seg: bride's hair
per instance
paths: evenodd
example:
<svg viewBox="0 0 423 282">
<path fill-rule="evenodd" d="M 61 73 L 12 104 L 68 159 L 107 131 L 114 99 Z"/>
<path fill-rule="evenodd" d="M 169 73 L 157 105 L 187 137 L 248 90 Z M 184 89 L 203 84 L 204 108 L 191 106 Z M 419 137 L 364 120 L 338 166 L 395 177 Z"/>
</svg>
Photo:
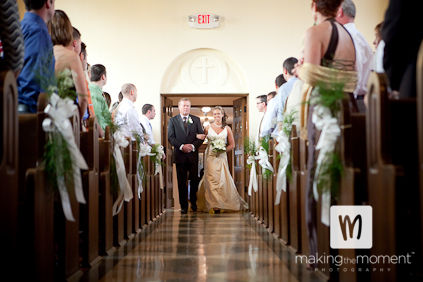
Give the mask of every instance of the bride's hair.
<svg viewBox="0 0 423 282">
<path fill-rule="evenodd" d="M 224 128 L 225 128 L 226 124 L 227 126 L 226 119 L 227 121 L 227 116 L 224 110 L 221 106 L 216 106 L 213 108 L 213 112 L 215 110 L 219 110 L 222 114 L 223 115 L 222 118 L 222 123 L 221 127 Z"/>
</svg>

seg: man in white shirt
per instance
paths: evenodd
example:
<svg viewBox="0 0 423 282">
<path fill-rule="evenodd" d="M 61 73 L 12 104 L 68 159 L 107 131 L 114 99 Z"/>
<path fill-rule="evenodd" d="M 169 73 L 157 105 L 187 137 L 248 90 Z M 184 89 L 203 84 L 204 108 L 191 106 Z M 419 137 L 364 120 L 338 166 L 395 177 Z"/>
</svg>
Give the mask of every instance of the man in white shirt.
<svg viewBox="0 0 423 282">
<path fill-rule="evenodd" d="M 267 95 L 261 95 L 256 97 L 256 105 L 259 112 L 265 113 L 267 109 Z M 261 119 L 259 124 L 258 131 L 256 138 L 256 142 L 258 142 L 261 136 L 261 131 L 262 131 L 264 115 L 263 115 Z"/>
<path fill-rule="evenodd" d="M 154 138 L 151 125 L 150 120 L 154 119 L 154 118 L 156 114 L 155 108 L 153 105 L 149 104 L 145 104 L 142 108 L 142 115 L 140 118 L 140 122 L 148 139 L 148 143 L 151 144 L 155 144 Z"/>
<path fill-rule="evenodd" d="M 284 61 L 283 66 L 283 76 L 286 82 L 279 87 L 277 95 L 275 97 L 276 107 L 275 112 L 272 119 L 275 119 L 275 123 L 279 124 L 283 122 L 284 118 L 284 114 L 285 106 L 287 99 L 292 90 L 293 86 L 298 79 L 294 74 L 293 71 L 298 61 L 295 57 L 289 57 Z M 280 129 L 276 125 L 273 131 L 273 136 L 277 136 Z"/>
<path fill-rule="evenodd" d="M 139 117 L 134 104 L 137 98 L 137 90 L 134 84 L 127 83 L 122 86 L 122 90 L 123 98 L 117 109 L 115 118 L 115 122 L 120 128 L 121 133 L 125 136 L 135 140 L 135 134 L 139 135 L 140 137 L 144 136 L 142 128 L 139 119 Z"/>
<path fill-rule="evenodd" d="M 354 92 L 354 95 L 357 100 L 362 100 L 367 92 L 367 83 L 370 72 L 372 67 L 373 57 L 373 53 L 371 47 L 364 37 L 356 28 L 354 21 L 356 13 L 356 8 L 354 3 L 350 0 L 344 0 L 340 8 L 339 8 L 336 20 L 346 28 L 351 35 L 355 46 L 356 54 L 356 70 L 358 74 L 358 81 L 357 86 Z"/>
</svg>

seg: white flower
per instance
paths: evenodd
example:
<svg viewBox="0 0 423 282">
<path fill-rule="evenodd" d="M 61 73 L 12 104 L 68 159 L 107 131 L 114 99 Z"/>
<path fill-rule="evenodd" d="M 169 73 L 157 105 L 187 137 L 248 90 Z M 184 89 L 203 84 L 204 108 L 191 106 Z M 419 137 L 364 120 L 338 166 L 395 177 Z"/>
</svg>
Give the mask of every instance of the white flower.
<svg viewBox="0 0 423 282">
<path fill-rule="evenodd" d="M 188 123 L 193 124 L 193 119 L 192 121 L 191 117 L 188 118 Z"/>
<path fill-rule="evenodd" d="M 217 138 L 211 141 L 211 148 L 213 152 L 218 153 L 226 151 L 226 144 L 225 140 L 224 140 L 220 138 Z"/>
</svg>

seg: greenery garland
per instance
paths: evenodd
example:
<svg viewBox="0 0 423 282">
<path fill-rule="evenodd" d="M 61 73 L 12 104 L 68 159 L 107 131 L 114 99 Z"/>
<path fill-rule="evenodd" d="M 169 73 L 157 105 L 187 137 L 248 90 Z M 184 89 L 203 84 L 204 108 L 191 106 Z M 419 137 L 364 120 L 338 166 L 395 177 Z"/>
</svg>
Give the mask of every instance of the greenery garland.
<svg viewBox="0 0 423 282">
<path fill-rule="evenodd" d="M 340 183 L 343 172 L 343 165 L 339 153 L 335 150 L 331 153 L 327 153 L 325 157 L 325 162 L 322 164 L 319 175 L 317 175 L 317 191 L 321 194 L 329 190 L 332 198 L 337 199 L 339 195 Z M 337 117 L 338 116 L 342 106 L 342 101 L 345 97 L 344 88 L 345 83 L 339 82 L 327 83 L 319 82 L 315 88 L 314 88 L 312 96 L 310 100 L 310 104 L 323 106 L 329 109 L 333 117 Z"/>
<path fill-rule="evenodd" d="M 247 136 L 244 141 L 244 150 L 245 154 L 249 157 L 250 156 L 256 156 L 257 152 L 257 146 L 255 142 L 250 140 L 251 139 Z M 252 165 L 247 163 L 247 166 L 250 170 L 252 166 Z"/>
<path fill-rule="evenodd" d="M 57 129 L 52 132 L 47 133 L 48 138 L 44 148 L 43 163 L 45 168 L 48 181 L 51 183 L 54 190 L 58 190 L 57 181 L 57 177 L 63 177 L 67 188 L 69 189 L 73 188 L 73 172 L 72 159 L 66 141 Z M 42 88 L 47 89 L 47 93 L 50 99 L 54 92 L 62 99 L 68 98 L 75 101 L 77 95 L 75 90 L 71 71 L 68 69 L 65 70 L 57 74 L 53 81 L 48 81 L 46 77 L 44 80 L 40 78 Z"/>
<path fill-rule="evenodd" d="M 260 139 L 261 147 L 266 151 L 267 155 L 269 154 L 270 144 L 269 145 L 270 137 L 271 136 L 267 135 Z M 266 168 L 264 168 L 263 171 L 263 178 L 267 180 L 273 176 L 273 172 L 270 170 Z"/>
</svg>

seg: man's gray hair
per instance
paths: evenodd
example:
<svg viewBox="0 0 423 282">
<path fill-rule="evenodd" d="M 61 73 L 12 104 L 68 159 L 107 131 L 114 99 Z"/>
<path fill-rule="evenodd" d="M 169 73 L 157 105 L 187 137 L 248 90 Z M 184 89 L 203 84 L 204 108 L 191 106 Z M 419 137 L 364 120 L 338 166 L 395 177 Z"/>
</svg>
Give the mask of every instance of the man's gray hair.
<svg viewBox="0 0 423 282">
<path fill-rule="evenodd" d="M 354 2 L 351 0 L 344 0 L 342 4 L 342 9 L 344 14 L 349 17 L 354 19 L 356 15 L 356 8 Z"/>
<path fill-rule="evenodd" d="M 130 83 L 127 83 L 123 85 L 121 89 L 121 92 L 123 96 L 126 96 L 130 95 L 131 90 L 132 91 L 136 91 L 136 87 L 135 85 Z"/>
</svg>

